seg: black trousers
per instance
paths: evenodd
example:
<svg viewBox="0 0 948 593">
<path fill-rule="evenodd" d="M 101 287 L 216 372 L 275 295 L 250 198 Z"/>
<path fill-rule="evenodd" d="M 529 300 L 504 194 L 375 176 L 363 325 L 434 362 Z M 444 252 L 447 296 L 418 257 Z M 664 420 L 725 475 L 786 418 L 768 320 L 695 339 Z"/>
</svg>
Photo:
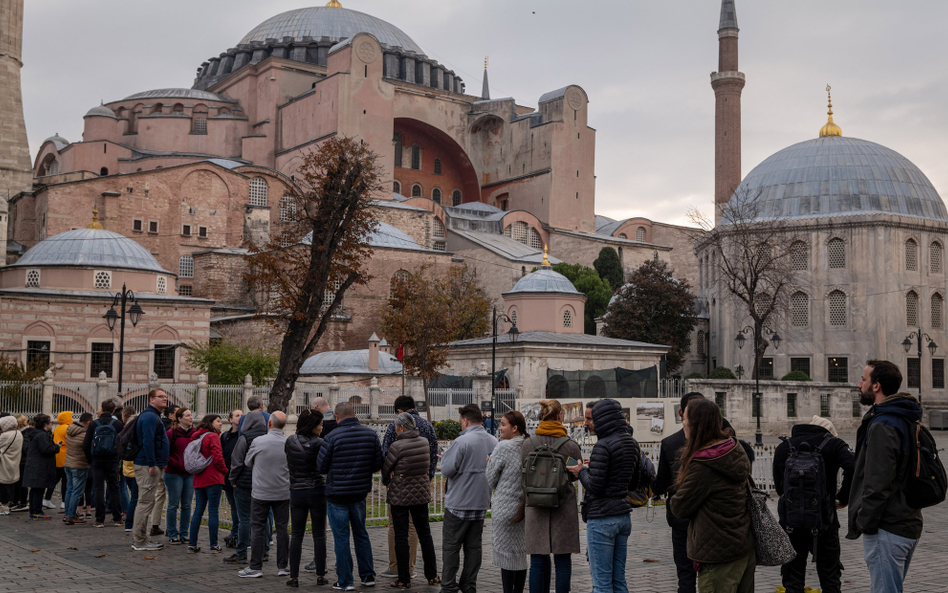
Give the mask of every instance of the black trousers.
<svg viewBox="0 0 948 593">
<path fill-rule="evenodd" d="M 428 520 L 429 505 L 426 503 L 417 505 L 405 506 L 392 505 L 390 508 L 392 515 L 396 547 L 396 558 L 400 582 L 407 583 L 411 581 L 410 562 L 409 527 L 409 517 L 414 525 L 422 551 L 425 577 L 429 581 L 437 576 L 437 562 L 435 550 Z"/>
<path fill-rule="evenodd" d="M 502 582 L 503 588 L 503 593 L 523 593 L 526 581 L 527 574 L 528 570 L 511 570 L 501 569 Z"/>
<path fill-rule="evenodd" d="M 119 462 L 93 461 L 90 468 L 93 485 L 95 505 L 95 523 L 104 523 L 106 511 L 105 499 L 106 501 L 106 486 L 108 490 L 109 506 L 114 522 L 122 521 L 121 502 L 118 487 L 118 477 Z"/>
<path fill-rule="evenodd" d="M 15 484 L 0 484 L 0 505 L 10 505 L 14 498 Z"/>
<path fill-rule="evenodd" d="M 268 520 L 271 509 L 272 509 L 276 531 L 277 555 L 277 568 L 288 568 L 288 547 L 289 542 L 288 527 L 290 500 L 276 501 L 264 501 L 253 498 L 251 504 L 251 542 L 250 569 L 261 570 L 263 556 L 270 534 L 268 527 Z"/>
<path fill-rule="evenodd" d="M 692 560 L 687 557 L 687 528 L 682 529 L 673 527 L 672 532 L 673 555 L 676 566 L 678 581 L 678 593 L 696 593 L 696 580 L 697 574 L 694 568 Z"/>
<path fill-rule="evenodd" d="M 843 569 L 840 559 L 840 544 L 838 527 L 831 526 L 823 533 L 818 536 L 816 546 L 816 565 L 822 593 L 841 593 L 841 574 Z M 787 593 L 803 593 L 805 584 L 806 567 L 809 555 L 813 550 L 813 535 L 802 531 L 797 531 L 790 534 L 790 539 L 797 553 L 796 558 L 781 568 L 782 580 Z"/>
<path fill-rule="evenodd" d="M 289 547 L 290 577 L 294 579 L 298 578 L 302 551 L 302 545 L 305 535 L 307 519 L 311 517 L 314 543 L 314 561 L 316 565 L 316 572 L 318 576 L 325 576 L 327 552 L 326 547 L 326 528 L 327 518 L 325 497 L 316 495 L 308 496 L 295 496 L 291 495 L 291 504 L 290 508 L 292 529 Z"/>
<path fill-rule="evenodd" d="M 463 593 L 476 593 L 476 580 L 482 561 L 482 540 L 484 520 L 463 520 L 452 514 L 449 510 L 445 509 L 444 516 L 442 542 L 443 561 L 442 574 L 442 593 L 455 593 L 459 590 Z M 464 553 L 463 569 L 461 569 L 461 554 L 462 548 Z M 457 575 L 460 568 L 460 576 Z"/>
<path fill-rule="evenodd" d="M 66 488 L 67 484 L 66 476 L 64 467 L 56 467 L 57 477 L 57 483 L 45 490 L 44 496 L 44 500 L 50 500 L 55 492 L 56 484 L 60 485 L 60 492 L 62 501 L 65 501 Z"/>
<path fill-rule="evenodd" d="M 43 506 L 43 502 L 44 488 L 29 488 L 29 511 L 30 515 L 39 515 L 41 516 L 45 514 L 45 510 Z"/>
</svg>

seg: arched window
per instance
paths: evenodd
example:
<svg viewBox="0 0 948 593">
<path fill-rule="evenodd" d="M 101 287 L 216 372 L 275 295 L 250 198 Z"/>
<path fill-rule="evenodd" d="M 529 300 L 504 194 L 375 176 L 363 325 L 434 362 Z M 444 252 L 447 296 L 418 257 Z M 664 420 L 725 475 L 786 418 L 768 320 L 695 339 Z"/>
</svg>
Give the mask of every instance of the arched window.
<svg viewBox="0 0 948 593">
<path fill-rule="evenodd" d="M 107 176 L 109 175 L 109 171 L 107 167 L 102 167 L 100 170 L 100 176 Z"/>
<path fill-rule="evenodd" d="M 284 195 L 280 201 L 280 222 L 287 222 L 292 220 L 296 217 L 297 206 L 294 197 L 290 195 Z"/>
<path fill-rule="evenodd" d="M 529 232 L 532 228 L 524 222 L 519 221 L 507 226 L 504 231 L 504 235 L 524 244 L 529 244 Z"/>
<path fill-rule="evenodd" d="M 942 272 L 942 260 L 943 248 L 940 242 L 935 241 L 930 244 L 930 273 L 934 274 Z"/>
<path fill-rule="evenodd" d="M 267 206 L 268 196 L 268 183 L 264 178 L 256 177 L 251 180 L 249 186 L 249 204 L 252 206 L 259 206 L 263 207 Z"/>
<path fill-rule="evenodd" d="M 415 183 L 412 187 L 411 193 L 411 197 L 421 197 L 422 195 L 422 189 L 420 185 Z"/>
<path fill-rule="evenodd" d="M 705 333 L 700 330 L 697 332 L 696 343 L 696 352 L 698 356 L 703 357 L 705 356 Z"/>
<path fill-rule="evenodd" d="M 569 383 L 567 379 L 561 375 L 555 375 L 549 378 L 546 388 L 546 397 L 549 399 L 559 399 L 561 400 L 570 397 L 570 392 Z"/>
<path fill-rule="evenodd" d="M 543 243 L 542 239 L 537 231 L 532 226 L 529 233 L 530 247 L 537 249 L 543 249 Z"/>
<path fill-rule="evenodd" d="M 511 309 L 510 312 L 509 316 L 513 325 L 516 325 L 517 321 L 517 310 L 515 309 Z"/>
<path fill-rule="evenodd" d="M 569 309 L 565 309 L 563 315 L 563 328 L 572 328 L 572 313 Z"/>
<path fill-rule="evenodd" d="M 193 277 L 194 273 L 194 263 L 192 255 L 184 255 L 179 260 L 179 277 L 188 278 Z"/>
<path fill-rule="evenodd" d="M 583 397 L 594 399 L 601 399 L 607 397 L 606 387 L 605 383 L 601 377 L 594 375 L 592 375 L 583 382 Z"/>
<path fill-rule="evenodd" d="M 462 202 L 462 195 L 460 190 L 454 190 L 452 194 L 452 206 L 459 206 Z"/>
<path fill-rule="evenodd" d="M 919 324 L 918 309 L 918 297 L 917 293 L 913 291 L 909 291 L 906 296 L 906 322 L 909 327 L 917 327 Z"/>
<path fill-rule="evenodd" d="M 395 133 L 393 138 L 394 150 L 394 167 L 402 167 L 403 144 L 401 134 Z"/>
<path fill-rule="evenodd" d="M 163 105 L 160 103 L 156 103 L 153 107 L 151 113 L 160 115 L 161 114 L 163 109 Z"/>
<path fill-rule="evenodd" d="M 332 304 L 335 298 L 336 291 L 338 291 L 341 285 L 341 281 L 336 280 L 328 283 L 328 285 L 324 293 L 323 310 L 328 309 Z M 341 301 L 340 306 L 336 308 L 337 313 L 341 307 Z"/>
<path fill-rule="evenodd" d="M 439 175 L 443 174 L 442 173 L 442 163 L 440 158 L 435 158 L 434 163 L 434 174 Z"/>
<path fill-rule="evenodd" d="M 905 243 L 905 267 L 906 271 L 918 271 L 918 252 L 916 240 L 910 238 Z"/>
<path fill-rule="evenodd" d="M 437 203 L 441 205 L 442 197 L 442 193 L 440 189 L 435 187 L 432 191 L 432 200 Z"/>
<path fill-rule="evenodd" d="M 791 297 L 791 321 L 793 326 L 798 327 L 807 327 L 809 322 L 809 298 L 804 292 L 796 292 Z"/>
<path fill-rule="evenodd" d="M 934 293 L 931 298 L 930 326 L 934 329 L 942 329 L 943 304 L 944 300 L 940 293 Z"/>
<path fill-rule="evenodd" d="M 444 226 L 438 218 L 433 218 L 433 224 L 432 235 L 434 239 L 432 246 L 433 250 L 446 251 L 445 234 L 445 230 Z"/>
<path fill-rule="evenodd" d="M 625 240 L 627 240 L 627 238 L 626 234 L 622 233 L 621 233 L 618 238 Z"/>
<path fill-rule="evenodd" d="M 415 170 L 421 170 L 421 151 L 419 145 L 413 145 L 411 151 L 411 168 Z"/>
<path fill-rule="evenodd" d="M 846 258 L 845 245 L 842 239 L 834 238 L 828 242 L 828 263 L 830 269 L 844 269 L 846 266 Z"/>
<path fill-rule="evenodd" d="M 643 227 L 638 227 L 636 231 L 636 241 L 639 242 L 645 242 L 646 238 L 646 229 Z"/>
<path fill-rule="evenodd" d="M 48 175 L 55 175 L 59 174 L 60 168 L 59 162 L 55 158 L 51 158 L 46 164 L 45 169 L 46 169 L 45 174 Z"/>
<path fill-rule="evenodd" d="M 406 282 L 409 278 L 409 272 L 403 269 L 400 269 L 393 275 L 390 281 L 390 288 L 389 299 L 394 298 L 395 289 L 400 282 Z"/>
<path fill-rule="evenodd" d="M 846 296 L 842 291 L 836 290 L 829 294 L 829 311 L 830 325 L 835 326 L 844 326 L 846 323 Z"/>
<path fill-rule="evenodd" d="M 796 241 L 792 243 L 790 250 L 791 270 L 798 271 L 804 271 L 808 268 L 809 254 L 809 245 L 803 241 Z"/>
<path fill-rule="evenodd" d="M 396 181 L 393 182 L 393 192 L 397 194 L 401 194 L 401 187 L 400 182 L 396 180 Z"/>
<path fill-rule="evenodd" d="M 172 113 L 175 114 L 182 114 L 184 110 L 184 107 L 182 103 L 177 103 L 173 105 L 172 109 Z"/>
</svg>

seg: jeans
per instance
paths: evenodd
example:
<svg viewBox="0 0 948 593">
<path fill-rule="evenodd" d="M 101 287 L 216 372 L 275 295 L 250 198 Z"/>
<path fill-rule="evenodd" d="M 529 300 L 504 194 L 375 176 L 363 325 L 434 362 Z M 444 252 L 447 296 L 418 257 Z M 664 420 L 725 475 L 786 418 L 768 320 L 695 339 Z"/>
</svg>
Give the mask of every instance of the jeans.
<svg viewBox="0 0 948 593">
<path fill-rule="evenodd" d="M 587 521 L 587 549 L 593 586 L 593 593 L 628 593 L 625 574 L 628 540 L 631 533 L 631 519 L 629 514 L 593 519 Z"/>
<path fill-rule="evenodd" d="M 205 487 L 195 488 L 195 506 L 190 525 L 190 534 L 188 546 L 197 546 L 197 539 L 203 515 L 206 507 L 208 514 L 209 543 L 212 548 L 218 546 L 219 506 L 223 485 L 218 484 Z"/>
<path fill-rule="evenodd" d="M 72 519 L 76 518 L 76 508 L 85 491 L 89 469 L 83 469 L 65 468 L 68 486 L 65 502 L 65 517 Z"/>
<path fill-rule="evenodd" d="M 251 536 L 251 523 L 250 519 L 252 499 L 250 490 L 234 487 L 235 506 L 239 516 L 239 525 L 237 537 L 236 552 L 235 552 L 238 557 L 246 558 Z"/>
<path fill-rule="evenodd" d="M 841 581 L 842 565 L 840 561 L 840 546 L 838 526 L 830 526 L 826 531 L 817 537 L 816 548 L 814 555 L 822 593 L 841 593 Z M 792 545 L 797 552 L 797 557 L 781 567 L 782 581 L 787 593 L 804 593 L 808 557 L 813 548 L 813 535 L 803 530 L 799 530 L 789 534 Z"/>
<path fill-rule="evenodd" d="M 913 555 L 919 540 L 905 538 L 880 529 L 873 535 L 863 534 L 864 557 L 869 569 L 870 579 L 870 593 L 901 593 L 903 589 L 903 583 L 907 574 Z"/>
<path fill-rule="evenodd" d="M 191 515 L 191 503 L 193 496 L 193 476 L 189 475 L 185 476 L 165 473 L 163 478 L 167 491 L 167 498 L 168 502 L 166 520 L 166 531 L 169 539 L 179 538 L 183 540 L 187 538 Z M 178 515 L 180 505 L 180 520 Z"/>
<path fill-rule="evenodd" d="M 459 589 L 464 593 L 476 593 L 476 579 L 482 562 L 482 540 L 484 520 L 461 520 L 445 508 L 442 541 L 443 566 L 442 571 L 442 592 L 447 593 L 456 593 Z M 464 564 L 458 580 L 458 571 L 460 567 L 460 555 L 463 548 L 464 554 Z"/>
<path fill-rule="evenodd" d="M 316 575 L 325 577 L 326 571 L 326 558 L 327 554 L 325 533 L 326 529 L 326 501 L 324 496 L 315 494 L 302 496 L 291 493 L 291 513 L 292 531 L 290 541 L 289 557 L 290 565 L 290 577 L 294 579 L 298 578 L 302 552 L 302 546 L 305 536 L 307 518 L 311 517 L 314 542 L 314 561 L 316 565 Z"/>
<path fill-rule="evenodd" d="M 148 528 L 152 514 L 156 505 L 156 496 L 159 489 L 159 484 L 163 484 L 162 468 L 156 466 L 152 476 L 149 466 L 134 465 L 135 477 L 138 488 L 138 501 L 133 526 L 133 543 L 140 545 L 146 543 L 149 532 Z"/>
<path fill-rule="evenodd" d="M 272 532 L 268 528 L 268 520 L 272 510 L 276 529 L 277 555 L 277 569 L 283 569 L 288 567 L 288 556 L 289 538 L 287 529 L 289 516 L 289 500 L 275 501 L 264 501 L 253 498 L 251 504 L 251 518 L 252 540 L 250 561 L 249 565 L 251 569 L 262 570 L 262 561 L 265 549 L 264 541 L 269 541 Z"/>
<path fill-rule="evenodd" d="M 223 489 L 226 496 L 230 508 L 231 520 L 231 524 L 230 537 L 236 539 L 238 535 L 238 531 L 240 520 L 235 497 L 235 488 L 226 483 Z"/>
<path fill-rule="evenodd" d="M 91 474 L 93 483 L 95 506 L 95 523 L 104 523 L 106 512 L 106 486 L 109 494 L 109 508 L 112 513 L 113 521 L 118 522 L 122 520 L 117 476 L 119 468 L 119 462 L 94 461 L 91 465 Z"/>
<path fill-rule="evenodd" d="M 127 513 L 130 500 L 128 491 L 126 488 L 126 478 L 121 471 L 121 461 L 120 463 L 120 469 L 118 479 L 118 484 L 120 496 L 120 505 L 122 513 Z"/>
<path fill-rule="evenodd" d="M 541 554 L 534 554 L 530 555 L 531 563 L 529 577 L 529 587 L 530 593 L 549 593 L 550 589 L 551 565 L 549 555 Z M 555 593 L 569 593 L 571 582 L 571 554 L 554 554 L 555 576 Z"/>
<path fill-rule="evenodd" d="M 337 583 L 343 587 L 353 585 L 353 566 L 350 545 L 350 525 L 355 546 L 359 572 L 361 579 L 375 576 L 371 543 L 365 527 L 366 505 L 364 500 L 359 502 L 347 504 L 339 504 L 327 501 L 327 513 L 334 541 L 334 547 L 336 558 Z"/>
<path fill-rule="evenodd" d="M 139 496 L 137 481 L 134 477 L 125 477 L 125 483 L 128 488 L 130 494 L 127 509 L 125 523 L 125 529 L 128 530 L 133 528 L 135 514 Z"/>
<path fill-rule="evenodd" d="M 695 570 L 693 561 L 687 557 L 687 527 L 680 529 L 672 526 L 672 538 L 673 556 L 676 568 L 678 583 L 678 593 L 696 593 L 697 589 L 697 573 Z"/>
<path fill-rule="evenodd" d="M 414 525 L 422 551 L 425 577 L 428 581 L 437 577 L 437 562 L 435 550 L 428 520 L 429 507 L 426 502 L 418 505 L 406 506 L 390 505 L 395 534 L 395 547 L 398 570 L 398 580 L 403 583 L 408 583 L 411 579 L 412 568 L 410 564 L 410 556 L 409 517 Z"/>
</svg>

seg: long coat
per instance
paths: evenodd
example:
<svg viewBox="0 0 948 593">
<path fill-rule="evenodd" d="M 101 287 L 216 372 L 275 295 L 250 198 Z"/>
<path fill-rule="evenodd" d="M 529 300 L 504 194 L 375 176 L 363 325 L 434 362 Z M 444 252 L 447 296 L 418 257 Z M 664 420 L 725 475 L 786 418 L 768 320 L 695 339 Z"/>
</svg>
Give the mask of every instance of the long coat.
<svg viewBox="0 0 948 593">
<path fill-rule="evenodd" d="M 524 497 L 521 481 L 521 449 L 524 437 L 518 436 L 513 439 L 500 441 L 493 452 L 487 466 L 486 473 L 488 482 L 494 493 L 491 504 L 492 514 L 492 544 L 493 564 L 501 569 L 512 570 L 526 570 L 528 566 L 525 550 L 525 526 L 523 520 L 516 524 L 511 524 L 511 520 L 515 518 Z"/>
<path fill-rule="evenodd" d="M 528 506 L 525 510 L 525 529 L 526 535 L 525 546 L 527 554 L 580 554 L 579 529 L 579 517 L 575 489 L 570 488 L 566 497 L 557 509 L 532 508 Z M 560 447 L 559 452 L 575 459 L 582 459 L 582 451 L 575 441 L 570 440 Z M 530 438 L 526 438 L 521 447 L 521 463 L 535 449 Z M 557 439 L 556 437 L 536 435 L 542 444 L 552 445 Z M 574 479 L 571 472 L 569 478 Z"/>
<path fill-rule="evenodd" d="M 30 442 L 22 484 L 24 488 L 53 488 L 57 482 L 56 455 L 59 451 L 59 446 L 53 443 L 51 433 L 44 430 L 36 432 Z"/>
</svg>

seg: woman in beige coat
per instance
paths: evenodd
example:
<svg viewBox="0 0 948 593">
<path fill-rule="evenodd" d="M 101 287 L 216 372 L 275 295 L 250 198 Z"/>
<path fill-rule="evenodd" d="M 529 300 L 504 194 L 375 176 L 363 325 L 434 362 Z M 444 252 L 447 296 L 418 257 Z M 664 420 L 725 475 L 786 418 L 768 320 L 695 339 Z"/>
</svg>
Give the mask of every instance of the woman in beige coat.
<svg viewBox="0 0 948 593">
<path fill-rule="evenodd" d="M 526 507 L 525 511 L 526 553 L 531 555 L 529 583 L 530 593 L 549 593 L 551 572 L 550 553 L 555 567 L 555 593 L 569 593 L 571 576 L 571 554 L 580 554 L 579 531 L 579 521 L 575 489 L 570 488 L 565 499 L 554 509 Z M 539 445 L 552 445 L 558 438 L 568 436 L 563 422 L 563 410 L 559 401 L 551 399 L 539 401 L 541 421 L 533 437 L 524 440 L 521 450 L 521 460 L 525 460 L 535 448 L 534 436 Z M 582 459 L 582 452 L 576 441 L 568 440 L 557 451 L 563 455 L 577 460 Z M 570 472 L 570 480 L 576 480 Z"/>
</svg>

